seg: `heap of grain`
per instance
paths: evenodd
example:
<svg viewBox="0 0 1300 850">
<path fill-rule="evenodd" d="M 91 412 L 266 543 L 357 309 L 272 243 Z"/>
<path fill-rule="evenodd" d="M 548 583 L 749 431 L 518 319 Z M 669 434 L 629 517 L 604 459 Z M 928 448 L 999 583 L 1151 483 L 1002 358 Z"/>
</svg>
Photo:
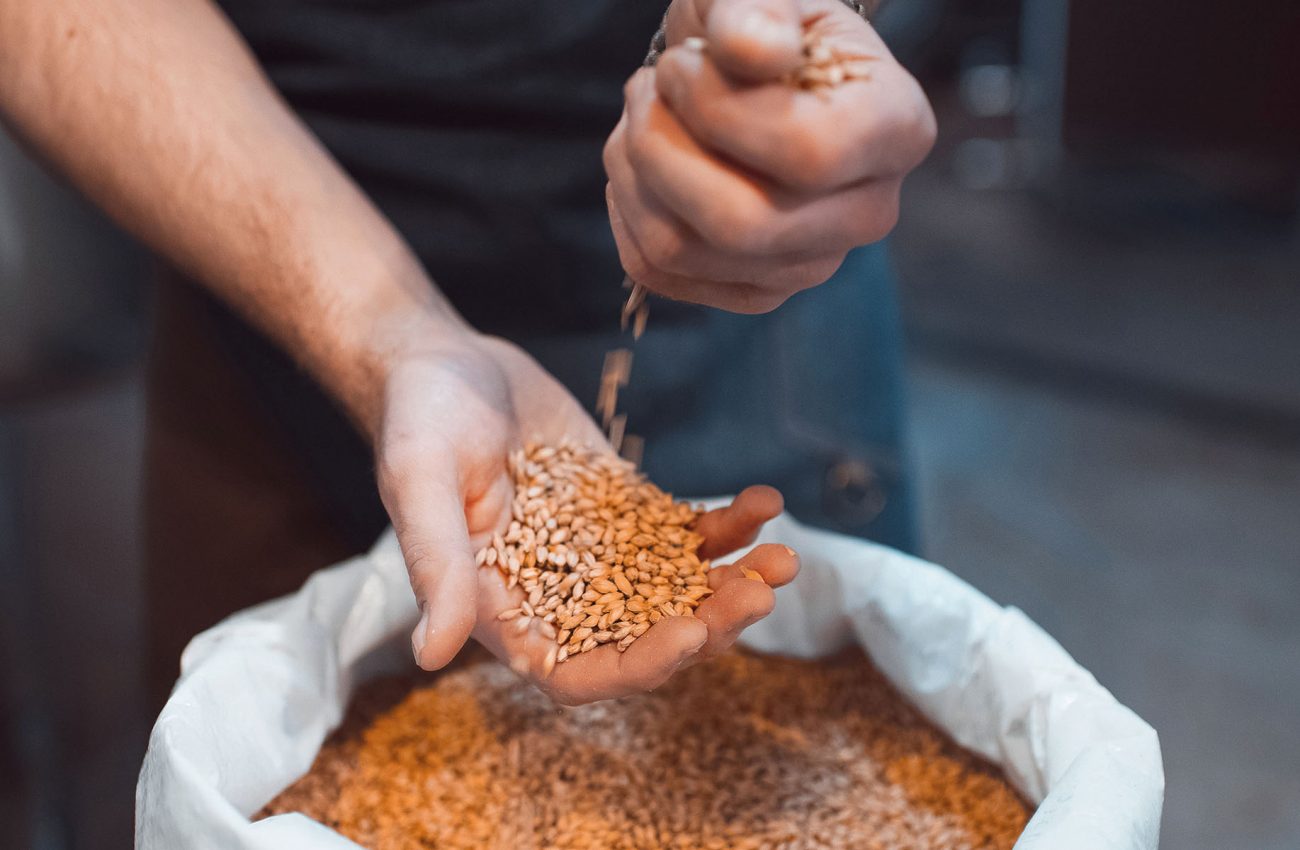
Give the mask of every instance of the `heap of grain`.
<svg viewBox="0 0 1300 850">
<path fill-rule="evenodd" d="M 544 676 L 558 663 L 607 643 L 622 651 L 663 617 L 688 616 L 711 592 L 707 579 L 709 563 L 696 555 L 702 539 L 693 527 L 700 513 L 686 502 L 677 502 L 640 474 L 632 464 L 607 452 L 566 441 L 554 446 L 531 444 L 511 455 L 510 469 L 515 487 L 511 524 L 476 555 L 480 566 L 498 568 L 510 587 L 521 587 L 524 597 L 518 606 L 499 613 L 500 620 L 518 620 L 521 632 L 536 622 L 544 635 L 555 640 L 544 666 Z"/>
<path fill-rule="evenodd" d="M 817 663 L 734 653 L 682 672 L 654 693 L 562 710 L 496 662 L 475 662 L 408 691 L 411 683 L 381 683 L 357 700 L 342 731 L 326 744 L 310 773 L 274 801 L 263 814 L 301 811 L 371 850 L 664 850 L 1011 850 L 1030 813 L 1001 775 L 945 738 L 908 705 L 864 657 L 856 652 Z"/>
</svg>

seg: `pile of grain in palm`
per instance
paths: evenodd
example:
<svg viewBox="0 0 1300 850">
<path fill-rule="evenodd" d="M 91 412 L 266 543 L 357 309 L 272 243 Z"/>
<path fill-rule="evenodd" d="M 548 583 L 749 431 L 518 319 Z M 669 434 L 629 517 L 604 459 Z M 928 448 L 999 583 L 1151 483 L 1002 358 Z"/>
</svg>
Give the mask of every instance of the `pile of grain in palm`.
<svg viewBox="0 0 1300 850">
<path fill-rule="evenodd" d="M 400 695 L 390 681 L 361 694 L 342 732 L 327 742 L 310 773 L 275 799 L 262 815 L 299 811 L 372 850 L 525 850 L 815 850 L 1010 850 L 1031 813 L 997 770 L 952 743 L 909 706 L 857 650 L 816 663 L 735 652 L 682 672 L 654 693 L 562 710 L 495 661 L 474 662 Z"/>
<path fill-rule="evenodd" d="M 476 554 L 479 566 L 499 569 L 509 587 L 521 587 L 524 595 L 519 605 L 499 613 L 500 620 L 517 620 L 521 632 L 537 622 L 542 632 L 557 642 L 546 660 L 545 674 L 557 663 L 610 642 L 622 651 L 663 617 L 688 616 L 711 591 L 706 581 L 710 563 L 695 554 L 703 538 L 692 529 L 700 513 L 688 503 L 675 501 L 637 471 L 634 465 L 608 452 L 566 441 L 555 445 L 530 444 L 511 455 L 509 466 L 515 488 L 510 526 Z"/>
</svg>

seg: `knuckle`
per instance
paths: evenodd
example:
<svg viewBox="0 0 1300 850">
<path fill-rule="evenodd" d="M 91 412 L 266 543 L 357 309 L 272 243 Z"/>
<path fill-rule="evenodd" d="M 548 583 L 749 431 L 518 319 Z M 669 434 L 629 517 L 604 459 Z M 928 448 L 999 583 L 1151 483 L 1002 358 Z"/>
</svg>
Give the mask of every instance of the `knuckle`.
<svg viewBox="0 0 1300 850">
<path fill-rule="evenodd" d="M 410 434 L 384 434 L 376 464 L 377 475 L 381 488 L 390 491 L 400 490 L 412 476 L 412 468 L 419 460 L 420 455 L 416 442 Z"/>
<path fill-rule="evenodd" d="M 407 539 L 402 541 L 402 552 L 414 590 L 420 595 L 420 584 L 437 569 L 437 550 L 430 544 L 419 539 L 413 540 Z"/>
<path fill-rule="evenodd" d="M 621 214 L 618 203 L 615 197 L 614 177 L 609 177 L 605 185 L 605 193 L 606 207 L 615 231 L 615 236 L 617 236 L 617 222 L 621 220 Z"/>
<path fill-rule="evenodd" d="M 832 265 L 824 264 L 805 264 L 778 279 L 780 289 L 787 291 L 791 294 L 816 287 L 827 281 L 838 267 L 839 261 Z"/>
<path fill-rule="evenodd" d="M 891 232 L 897 226 L 900 216 L 900 207 L 897 198 L 889 202 L 883 211 L 883 214 L 879 222 L 879 232 L 875 240 L 882 239 Z"/>
<path fill-rule="evenodd" d="M 687 244 L 681 235 L 666 227 L 655 227 L 649 236 L 643 249 L 647 263 L 659 270 L 671 274 L 682 274 L 689 266 L 689 252 Z"/>
<path fill-rule="evenodd" d="M 845 207 L 839 226 L 834 229 L 830 244 L 845 251 L 853 247 L 874 243 L 886 237 L 897 224 L 899 217 L 899 188 L 902 180 L 894 180 L 886 183 L 878 183 L 853 190 L 854 196 L 850 204 Z"/>
<path fill-rule="evenodd" d="M 929 153 L 937 139 L 937 121 L 932 108 L 922 94 L 914 120 L 915 133 L 922 157 Z"/>
<path fill-rule="evenodd" d="M 890 172 L 900 174 L 909 171 L 921 162 L 929 153 L 937 139 L 937 125 L 933 111 L 920 86 L 909 77 L 908 84 L 914 91 L 912 96 L 895 103 L 893 108 L 882 112 L 871 124 L 871 140 L 866 143 L 879 145 L 892 152 L 892 156 L 887 157 L 882 161 Z"/>
<path fill-rule="evenodd" d="M 637 86 L 638 80 L 636 74 L 632 74 L 625 82 L 622 90 L 625 102 L 631 102 L 637 97 Z"/>
<path fill-rule="evenodd" d="M 693 116 L 693 129 L 704 136 L 707 141 L 717 141 L 726 137 L 728 130 L 734 126 L 733 116 L 720 98 L 708 96 L 697 86 L 685 86 L 684 110 Z"/>
<path fill-rule="evenodd" d="M 629 125 L 625 130 L 623 138 L 624 152 L 630 164 L 637 170 L 646 168 L 652 157 L 652 148 L 649 131 L 637 126 Z"/>
<path fill-rule="evenodd" d="M 915 78 L 907 74 L 907 84 L 910 95 L 907 99 L 908 106 L 901 122 L 910 132 L 912 138 L 927 150 L 933 145 L 937 135 L 937 123 L 933 109 L 921 85 Z"/>
<path fill-rule="evenodd" d="M 387 432 L 382 436 L 376 462 L 376 474 L 381 490 L 392 495 L 399 494 L 415 483 L 429 479 L 438 469 L 444 458 L 449 457 L 448 449 L 437 436 L 429 434 L 418 434 L 406 428 Z"/>
<path fill-rule="evenodd" d="M 701 217 L 699 229 L 705 240 L 711 245 L 725 252 L 744 255 L 760 254 L 766 251 L 772 240 L 770 217 L 754 203 L 737 200 L 733 203 L 711 203 Z"/>
<path fill-rule="evenodd" d="M 790 171 L 797 186 L 802 189 L 812 191 L 824 191 L 832 188 L 842 180 L 847 154 L 847 147 L 841 134 L 835 133 L 819 134 L 801 134 L 797 143 L 793 146 L 795 159 Z"/>
<path fill-rule="evenodd" d="M 888 131 L 887 141 L 897 153 L 893 156 L 892 171 L 898 174 L 906 173 L 916 166 L 928 155 L 936 140 L 937 129 L 933 115 L 926 101 L 922 100 L 911 108 L 897 116 Z"/>
<path fill-rule="evenodd" d="M 637 281 L 646 282 L 642 279 L 648 277 L 655 271 L 636 245 L 631 243 L 630 237 L 626 237 L 616 234 L 616 240 L 619 249 L 620 259 L 627 274 Z"/>
<path fill-rule="evenodd" d="M 612 181 L 615 173 L 614 166 L 616 158 L 619 131 L 617 128 L 607 139 L 602 149 L 602 162 L 606 173 Z"/>
<path fill-rule="evenodd" d="M 792 293 L 784 292 L 769 293 L 765 298 L 759 299 L 755 311 L 758 315 L 773 312 L 782 306 L 788 299 Z"/>
<path fill-rule="evenodd" d="M 863 244 L 870 244 L 885 238 L 895 227 L 899 218 L 899 202 L 896 194 L 892 194 L 888 197 L 876 200 L 861 218 L 861 225 L 856 234 Z"/>
<path fill-rule="evenodd" d="M 824 262 L 798 262 L 785 265 L 773 269 L 765 279 L 759 282 L 769 288 L 788 290 L 794 292 L 809 288 L 825 281 L 829 274 L 824 275 L 826 265 Z"/>
<path fill-rule="evenodd" d="M 820 285 L 828 281 L 838 270 L 846 258 L 846 254 L 836 254 L 824 260 L 818 261 L 811 266 L 807 275 L 806 284 L 801 288 L 806 289 Z"/>
<path fill-rule="evenodd" d="M 660 242 L 656 242 L 646 249 L 646 262 L 663 272 L 674 273 L 679 266 L 680 254 L 672 245 Z"/>
<path fill-rule="evenodd" d="M 730 309 L 734 312 L 747 315 L 758 315 L 773 312 L 783 304 L 794 293 L 777 290 L 769 290 L 754 286 L 749 286 L 737 293 Z"/>
<path fill-rule="evenodd" d="M 629 123 L 628 113 L 625 108 L 616 125 L 607 138 L 602 149 L 602 160 L 607 174 L 613 174 L 616 170 L 620 155 L 626 148 L 626 141 Z"/>
</svg>

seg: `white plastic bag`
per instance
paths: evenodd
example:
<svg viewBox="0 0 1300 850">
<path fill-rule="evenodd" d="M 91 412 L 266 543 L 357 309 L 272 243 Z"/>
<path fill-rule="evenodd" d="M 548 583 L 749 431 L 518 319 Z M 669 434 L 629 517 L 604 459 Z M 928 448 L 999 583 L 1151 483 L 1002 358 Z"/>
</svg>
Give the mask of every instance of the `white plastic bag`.
<svg viewBox="0 0 1300 850">
<path fill-rule="evenodd" d="M 779 591 L 775 614 L 747 631 L 742 642 L 757 649 L 813 658 L 857 640 L 904 694 L 956 741 L 1002 766 L 1013 783 L 1038 808 L 1017 846 L 1017 850 L 1156 850 L 1165 782 L 1156 732 L 1116 700 L 1034 623 L 1014 608 L 1001 608 L 942 568 L 857 539 L 811 529 L 783 516 L 768 525 L 760 542 L 783 542 L 799 550 L 804 568 L 796 582 Z M 414 608 L 400 552 L 390 531 L 369 554 L 314 574 L 299 592 L 230 617 L 193 640 L 182 657 L 182 675 L 153 730 L 137 790 L 136 846 L 142 850 L 217 848 L 221 850 L 356 850 L 356 844 L 299 814 L 279 816 L 252 823 L 248 817 L 308 770 L 326 734 L 340 722 L 353 685 L 384 666 L 410 664 L 406 638 L 414 623 Z"/>
</svg>

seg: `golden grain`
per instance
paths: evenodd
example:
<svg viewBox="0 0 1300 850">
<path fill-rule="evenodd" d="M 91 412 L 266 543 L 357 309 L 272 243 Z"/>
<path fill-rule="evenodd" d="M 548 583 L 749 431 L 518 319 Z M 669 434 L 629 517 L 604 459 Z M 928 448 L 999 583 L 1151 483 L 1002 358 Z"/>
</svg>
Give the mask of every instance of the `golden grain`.
<svg viewBox="0 0 1300 850">
<path fill-rule="evenodd" d="M 667 616 L 690 616 L 707 593 L 708 562 L 696 554 L 703 538 L 693 529 L 700 511 L 685 503 L 677 502 L 642 476 L 632 464 L 603 452 L 566 441 L 556 445 L 529 445 L 510 456 L 510 470 L 516 493 L 511 509 L 512 520 L 503 535 L 498 532 L 476 556 L 477 564 L 500 571 L 510 586 L 521 586 L 526 598 L 516 608 L 499 614 L 500 620 L 520 619 L 522 631 L 538 618 L 543 635 L 568 651 L 556 654 L 556 664 L 606 643 L 618 643 L 621 650 L 646 630 L 634 628 Z M 631 354 L 613 356 L 607 361 L 617 374 L 610 385 L 625 381 Z"/>
<path fill-rule="evenodd" d="M 685 671 L 654 692 L 560 711 L 497 663 L 474 660 L 413 689 L 411 680 L 380 680 L 363 686 L 339 732 L 326 743 L 310 772 L 273 801 L 260 815 L 299 811 L 371 850 L 517 850 L 1011 850 L 1031 812 L 997 770 L 958 747 L 909 706 L 860 652 L 814 662 L 734 653 Z M 555 664 L 565 657 L 563 648 L 555 648 Z"/>
</svg>

